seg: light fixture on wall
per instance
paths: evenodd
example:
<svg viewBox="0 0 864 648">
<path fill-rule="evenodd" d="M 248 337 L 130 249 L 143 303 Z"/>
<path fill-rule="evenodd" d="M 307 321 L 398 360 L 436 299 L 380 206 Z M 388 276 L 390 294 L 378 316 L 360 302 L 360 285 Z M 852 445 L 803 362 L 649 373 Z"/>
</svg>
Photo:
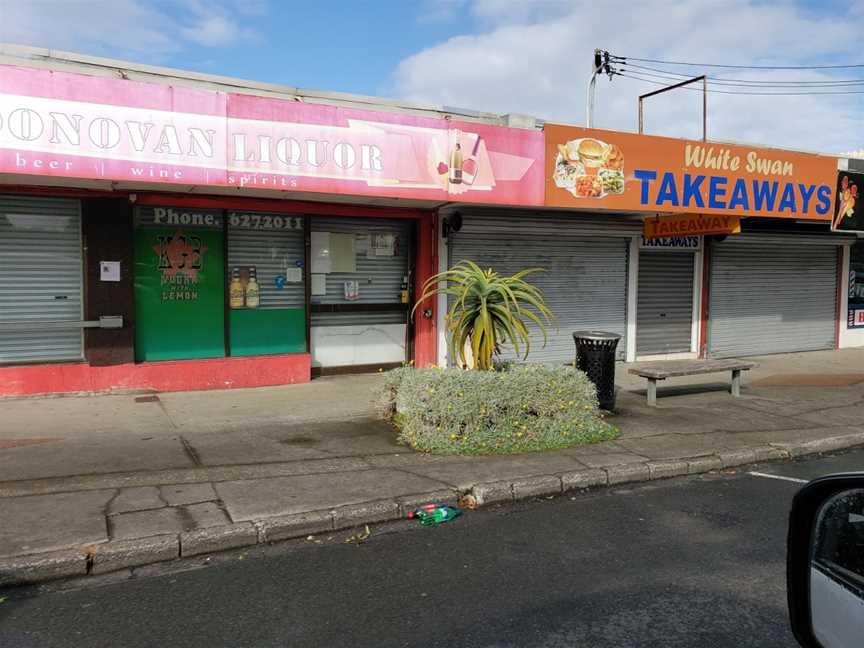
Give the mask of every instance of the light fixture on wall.
<svg viewBox="0 0 864 648">
<path fill-rule="evenodd" d="M 446 240 L 451 233 L 457 233 L 462 229 L 463 219 L 461 213 L 455 210 L 453 213 L 443 219 L 442 225 L 443 227 L 443 236 Z"/>
</svg>

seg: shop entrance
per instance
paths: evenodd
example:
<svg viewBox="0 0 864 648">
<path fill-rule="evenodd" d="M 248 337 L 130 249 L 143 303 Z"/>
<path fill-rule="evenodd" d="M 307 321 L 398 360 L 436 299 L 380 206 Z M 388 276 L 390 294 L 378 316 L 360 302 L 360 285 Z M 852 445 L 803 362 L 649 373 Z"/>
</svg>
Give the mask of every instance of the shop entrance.
<svg viewBox="0 0 864 648">
<path fill-rule="evenodd" d="M 711 279 L 710 283 L 708 351 L 711 357 L 719 358 L 828 349 L 834 348 L 837 325 L 837 244 L 828 237 L 815 237 L 744 234 L 714 245 L 711 252 Z"/>
<path fill-rule="evenodd" d="M 81 360 L 83 356 L 82 333 L 82 256 L 80 203 L 76 200 L 54 198 L 2 195 L 0 199 L 0 364 L 43 361 Z"/>
<path fill-rule="evenodd" d="M 556 364 L 573 363 L 575 351 L 572 332 L 592 328 L 622 335 L 618 348 L 619 357 L 623 357 L 626 347 L 626 303 L 628 247 L 636 223 L 616 225 L 578 217 L 561 218 L 538 213 L 505 215 L 499 211 L 460 210 L 463 219 L 460 230 L 448 236 L 448 260 L 450 268 L 464 260 L 474 261 L 483 268 L 491 268 L 503 275 L 510 275 L 527 268 L 540 267 L 546 271 L 530 275 L 529 280 L 542 291 L 557 321 L 557 326 L 549 326 L 547 341 L 535 326 L 529 325 L 530 343 L 529 362 Z M 503 357 L 508 360 L 519 360 L 513 349 L 505 347 Z"/>
<path fill-rule="evenodd" d="M 311 350 L 313 368 L 317 370 L 359 371 L 376 367 L 397 365 L 412 357 L 411 341 L 413 334 L 409 321 L 415 224 L 412 220 L 398 219 L 311 217 L 310 252 Z"/>
<path fill-rule="evenodd" d="M 638 356 L 663 355 L 683 353 L 690 353 L 692 349 L 692 339 L 694 276 L 694 253 L 686 250 L 642 250 L 639 257 L 638 282 L 636 352 Z"/>
<path fill-rule="evenodd" d="M 160 207 L 141 207 L 136 210 L 135 249 L 135 361 L 169 360 L 220 357 L 225 356 L 224 275 L 224 241 L 222 212 L 218 210 L 171 210 Z"/>
</svg>

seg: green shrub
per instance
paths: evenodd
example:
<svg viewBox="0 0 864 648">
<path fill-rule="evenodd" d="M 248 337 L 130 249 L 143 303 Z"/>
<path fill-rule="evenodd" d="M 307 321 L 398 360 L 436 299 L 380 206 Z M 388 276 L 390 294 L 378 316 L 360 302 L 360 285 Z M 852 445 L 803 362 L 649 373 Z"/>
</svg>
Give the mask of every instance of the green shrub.
<svg viewBox="0 0 864 648">
<path fill-rule="evenodd" d="M 618 435 L 617 429 L 603 421 L 598 409 L 595 387 L 583 373 L 571 367 L 554 367 L 527 364 L 511 366 L 499 371 L 475 371 L 456 369 L 418 369 L 406 367 L 389 372 L 385 380 L 382 397 L 382 413 L 399 428 L 398 440 L 417 450 L 442 454 L 483 454 L 528 452 L 561 448 L 610 440 Z"/>
</svg>

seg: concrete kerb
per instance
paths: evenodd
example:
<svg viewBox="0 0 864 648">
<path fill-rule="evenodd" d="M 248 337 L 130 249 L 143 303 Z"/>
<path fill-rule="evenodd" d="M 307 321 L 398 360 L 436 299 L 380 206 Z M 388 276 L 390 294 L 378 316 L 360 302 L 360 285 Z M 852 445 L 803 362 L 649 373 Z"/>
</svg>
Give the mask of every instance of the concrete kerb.
<svg viewBox="0 0 864 648">
<path fill-rule="evenodd" d="M 790 457 L 798 457 L 850 448 L 858 446 L 864 445 L 864 432 L 857 433 L 798 442 L 777 442 L 769 444 L 775 449 L 785 453 Z"/>
<path fill-rule="evenodd" d="M 85 552 L 89 568 L 87 573 L 94 574 L 101 574 L 128 568 L 177 559 L 180 554 L 180 547 L 177 535 L 170 534 L 147 537 L 113 541 L 89 547 Z"/>
<path fill-rule="evenodd" d="M 374 523 L 390 522 L 404 518 L 410 510 L 425 502 L 455 503 L 459 497 L 457 491 L 445 489 L 437 491 L 349 505 L 330 510 L 312 511 L 184 532 L 178 536 L 172 535 L 109 542 L 84 548 L 0 559 L 0 586 L 18 585 L 113 572 L 174 559 L 286 540 Z M 467 493 L 481 506 L 595 487 L 661 479 L 697 474 L 770 460 L 779 460 L 839 450 L 864 445 L 864 432 L 797 443 L 773 443 L 744 449 L 728 450 L 715 454 L 637 462 L 501 481 L 476 484 Z"/>
<path fill-rule="evenodd" d="M 87 575 L 88 561 L 86 555 L 79 550 L 65 550 L 61 551 L 0 559 L 0 586 L 21 585 L 53 580 Z"/>
</svg>

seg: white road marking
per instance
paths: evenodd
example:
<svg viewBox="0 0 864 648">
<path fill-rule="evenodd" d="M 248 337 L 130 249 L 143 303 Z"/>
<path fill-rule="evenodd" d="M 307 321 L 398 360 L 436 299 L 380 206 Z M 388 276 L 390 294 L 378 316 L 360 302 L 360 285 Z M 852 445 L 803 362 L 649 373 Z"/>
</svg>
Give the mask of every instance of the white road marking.
<svg viewBox="0 0 864 648">
<path fill-rule="evenodd" d="M 788 481 L 796 483 L 808 483 L 809 480 L 765 473 L 752 471 L 747 474 L 754 476 L 773 479 Z"/>
</svg>

